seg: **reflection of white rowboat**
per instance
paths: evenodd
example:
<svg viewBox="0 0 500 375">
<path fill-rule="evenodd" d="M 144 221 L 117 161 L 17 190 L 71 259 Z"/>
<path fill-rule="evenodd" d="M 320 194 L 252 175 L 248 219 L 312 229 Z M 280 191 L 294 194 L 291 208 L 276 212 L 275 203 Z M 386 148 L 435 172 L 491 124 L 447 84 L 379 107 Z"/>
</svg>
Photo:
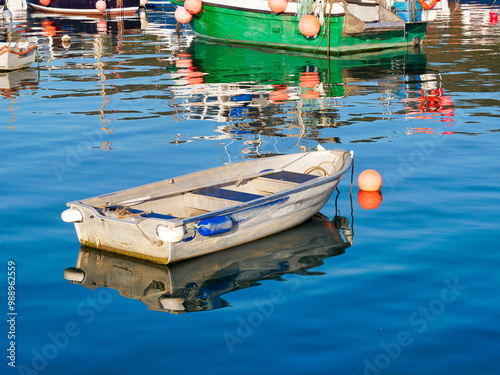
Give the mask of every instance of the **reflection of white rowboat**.
<svg viewBox="0 0 500 375">
<path fill-rule="evenodd" d="M 105 253 L 86 247 L 80 249 L 76 266 L 65 269 L 64 277 L 73 283 L 82 285 L 90 289 L 109 288 L 118 290 L 121 296 L 136 299 L 146 304 L 150 310 L 178 313 L 212 310 L 230 306 L 221 296 L 243 289 L 259 285 L 261 281 L 275 279 L 280 280 L 282 276 L 295 273 L 305 276 L 319 274 L 308 270 L 322 265 L 326 258 L 343 254 L 353 241 L 347 217 L 336 217 L 333 222 L 319 214 L 297 227 L 266 238 L 212 254 L 169 265 L 157 265 L 142 261 Z"/>
<path fill-rule="evenodd" d="M 337 186 L 342 176 L 351 166 L 352 154 L 343 150 L 324 150 L 265 158 L 223 166 L 101 196 L 68 203 L 69 209 L 63 212 L 62 219 L 67 222 L 74 222 L 78 238 L 82 244 L 145 259 L 164 264 L 210 253 L 245 243 L 277 233 L 297 225 L 310 218 L 324 206 Z"/>
<path fill-rule="evenodd" d="M 29 67 L 35 60 L 37 51 L 37 47 L 35 43 L 31 42 L 18 42 L 14 43 L 8 43 L 0 46 L 0 70 L 13 70 L 25 68 Z"/>
</svg>

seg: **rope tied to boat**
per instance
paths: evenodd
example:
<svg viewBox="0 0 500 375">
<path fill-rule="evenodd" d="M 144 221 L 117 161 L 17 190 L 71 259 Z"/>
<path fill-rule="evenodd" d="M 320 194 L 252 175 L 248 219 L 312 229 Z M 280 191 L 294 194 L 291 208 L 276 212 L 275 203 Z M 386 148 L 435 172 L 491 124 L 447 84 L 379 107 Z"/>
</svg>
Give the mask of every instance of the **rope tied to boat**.
<svg viewBox="0 0 500 375">
<path fill-rule="evenodd" d="M 330 58 L 330 28 L 332 13 L 333 6 L 336 2 L 340 4 L 344 7 L 345 18 L 346 19 L 349 12 L 346 0 L 327 0 L 320 9 L 320 15 L 319 13 L 321 24 L 324 25 L 325 21 L 325 14 L 327 5 L 329 6 L 328 13 L 326 21 L 327 27 L 323 29 L 323 33 L 322 34 L 315 52 L 319 49 L 326 33 L 327 35 L 327 57 Z M 345 20 L 344 21 L 343 31 L 345 28 Z"/>
<path fill-rule="evenodd" d="M 145 215 L 151 214 L 154 211 L 150 211 L 130 212 L 131 208 L 127 206 L 110 206 L 107 204 L 103 206 L 95 207 L 96 209 L 101 210 L 102 214 L 108 216 L 110 215 L 106 215 L 106 211 L 107 212 L 119 219 L 124 219 L 132 217 L 142 217 Z"/>
<path fill-rule="evenodd" d="M 31 50 L 36 49 L 37 49 L 37 45 L 33 45 L 25 51 L 16 51 L 9 48 L 9 46 L 4 46 L 0 47 L 0 56 L 4 54 L 5 53 L 12 53 L 21 56 L 28 54 Z"/>
</svg>

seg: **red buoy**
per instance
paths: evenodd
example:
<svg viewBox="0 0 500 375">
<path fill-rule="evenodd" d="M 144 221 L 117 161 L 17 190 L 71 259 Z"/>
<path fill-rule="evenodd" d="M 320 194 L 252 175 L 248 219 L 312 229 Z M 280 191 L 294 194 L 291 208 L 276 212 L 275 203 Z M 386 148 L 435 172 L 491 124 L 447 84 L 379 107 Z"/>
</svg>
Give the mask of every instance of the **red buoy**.
<svg viewBox="0 0 500 375">
<path fill-rule="evenodd" d="M 489 13 L 490 17 L 490 24 L 496 24 L 498 20 L 498 14 L 493 12 L 491 12 Z"/>
<path fill-rule="evenodd" d="M 51 0 L 40 0 L 40 4 L 43 6 L 47 6 L 46 7 L 50 4 Z"/>
<path fill-rule="evenodd" d="M 358 185 L 361 190 L 368 191 L 376 191 L 380 190 L 382 183 L 382 178 L 380 174 L 376 171 L 372 169 L 367 169 L 360 174 L 358 178 Z"/>
<path fill-rule="evenodd" d="M 191 21 L 192 17 L 191 13 L 190 13 L 183 7 L 178 7 L 175 12 L 174 14 L 176 21 L 182 24 L 188 23 Z"/>
<path fill-rule="evenodd" d="M 312 15 L 305 15 L 300 19 L 298 27 L 300 32 L 305 36 L 310 37 L 317 35 L 320 30 L 321 27 L 320 22 L 318 18 Z"/>
<path fill-rule="evenodd" d="M 202 8 L 202 1 L 200 0 L 186 0 L 184 3 L 184 7 L 187 12 L 191 14 L 196 14 L 200 12 Z"/>
<path fill-rule="evenodd" d="M 285 11 L 288 5 L 288 1 L 286 0 L 268 0 L 268 5 L 272 12 L 273 11 L 275 13 L 281 13 Z"/>
</svg>

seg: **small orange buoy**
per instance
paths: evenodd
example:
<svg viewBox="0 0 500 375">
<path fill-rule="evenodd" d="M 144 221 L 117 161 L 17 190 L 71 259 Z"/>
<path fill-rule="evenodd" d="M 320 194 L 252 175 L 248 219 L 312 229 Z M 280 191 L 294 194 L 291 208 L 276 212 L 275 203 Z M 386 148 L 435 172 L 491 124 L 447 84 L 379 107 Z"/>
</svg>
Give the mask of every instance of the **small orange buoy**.
<svg viewBox="0 0 500 375">
<path fill-rule="evenodd" d="M 268 0 L 268 5 L 272 12 L 273 11 L 275 13 L 281 13 L 285 11 L 288 5 L 288 1 L 286 0 Z"/>
<path fill-rule="evenodd" d="M 189 68 L 193 66 L 193 60 L 191 59 L 180 59 L 175 61 L 175 66 L 178 68 Z"/>
<path fill-rule="evenodd" d="M 184 7 L 187 12 L 191 14 L 196 14 L 200 12 L 202 8 L 203 5 L 201 0 L 186 0 L 184 3 Z"/>
<path fill-rule="evenodd" d="M 40 0 L 40 4 L 43 6 L 48 6 L 50 4 L 51 0 Z"/>
<path fill-rule="evenodd" d="M 368 191 L 360 190 L 358 193 L 358 202 L 361 207 L 368 210 L 378 208 L 382 201 L 382 195 L 380 191 Z"/>
<path fill-rule="evenodd" d="M 320 30 L 321 26 L 318 18 L 312 15 L 305 15 L 300 19 L 298 27 L 300 32 L 305 36 L 310 37 L 317 35 Z"/>
<path fill-rule="evenodd" d="M 106 10 L 107 6 L 106 2 L 104 0 L 100 0 L 98 1 L 97 1 L 95 6 L 97 10 L 101 11 L 99 12 L 104 12 Z"/>
<path fill-rule="evenodd" d="M 372 169 L 367 169 L 360 174 L 358 178 L 358 185 L 361 190 L 368 191 L 376 191 L 380 190 L 382 183 L 382 178 L 380 174 L 376 171 Z"/>
<path fill-rule="evenodd" d="M 188 23 L 191 21 L 192 17 L 192 15 L 183 7 L 178 7 L 175 12 L 174 14 L 176 21 L 182 24 Z"/>
</svg>

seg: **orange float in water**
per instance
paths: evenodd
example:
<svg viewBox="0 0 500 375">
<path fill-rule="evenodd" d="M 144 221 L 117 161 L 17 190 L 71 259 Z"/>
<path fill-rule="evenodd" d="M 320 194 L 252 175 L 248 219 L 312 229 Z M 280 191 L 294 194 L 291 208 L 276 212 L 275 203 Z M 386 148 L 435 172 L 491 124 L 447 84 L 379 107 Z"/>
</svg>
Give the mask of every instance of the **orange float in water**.
<svg viewBox="0 0 500 375">
<path fill-rule="evenodd" d="M 299 80 L 300 80 L 299 86 L 304 87 L 312 88 L 321 83 L 320 77 L 318 72 L 302 72 L 301 71 Z"/>
<path fill-rule="evenodd" d="M 312 15 L 305 15 L 300 19 L 298 27 L 300 32 L 305 36 L 310 37 L 317 35 L 320 30 L 321 26 L 318 18 Z"/>
<path fill-rule="evenodd" d="M 40 4 L 43 6 L 48 6 L 50 4 L 51 0 L 40 0 Z"/>
<path fill-rule="evenodd" d="M 372 169 L 367 169 L 360 174 L 358 178 L 358 185 L 361 190 L 368 191 L 376 191 L 380 190 L 382 183 L 382 178 L 380 174 L 376 171 Z"/>
<path fill-rule="evenodd" d="M 189 68 L 193 66 L 193 60 L 191 59 L 180 59 L 175 61 L 175 66 L 178 68 Z"/>
<path fill-rule="evenodd" d="M 184 7 L 187 12 L 191 14 L 196 14 L 200 12 L 202 8 L 203 5 L 201 0 L 186 0 L 184 3 Z"/>
<path fill-rule="evenodd" d="M 286 0 L 268 0 L 268 5 L 271 10 L 275 13 L 281 13 L 285 11 L 288 5 L 288 1 Z"/>
<path fill-rule="evenodd" d="M 105 1 L 104 0 L 100 0 L 98 1 L 97 1 L 95 6 L 97 10 L 101 11 L 99 12 L 104 12 L 106 10 L 107 6 Z"/>
<path fill-rule="evenodd" d="M 188 23 L 191 21 L 192 17 L 192 15 L 183 7 L 178 7 L 175 12 L 174 14 L 176 21 L 182 24 Z"/>
<path fill-rule="evenodd" d="M 382 195 L 380 191 L 366 191 L 360 190 L 358 193 L 358 202 L 361 207 L 368 210 L 378 208 L 382 201 Z"/>
</svg>

